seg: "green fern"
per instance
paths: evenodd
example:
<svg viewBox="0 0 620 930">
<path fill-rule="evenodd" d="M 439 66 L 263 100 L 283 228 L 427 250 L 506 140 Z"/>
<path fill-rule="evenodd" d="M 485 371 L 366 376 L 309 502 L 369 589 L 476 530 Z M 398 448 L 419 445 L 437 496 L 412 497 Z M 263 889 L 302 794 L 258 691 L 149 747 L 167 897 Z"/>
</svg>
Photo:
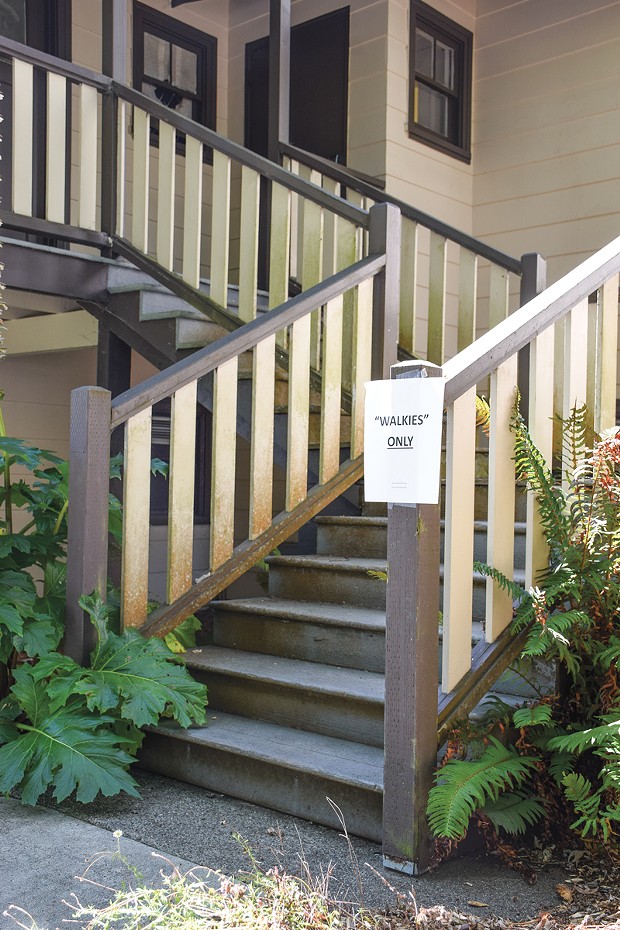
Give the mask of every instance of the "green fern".
<svg viewBox="0 0 620 930">
<path fill-rule="evenodd" d="M 548 724 L 551 720 L 552 714 L 552 707 L 548 704 L 539 704 L 534 706 L 519 709 L 514 712 L 513 717 L 514 725 L 519 728 L 527 726 L 544 725 Z"/>
<path fill-rule="evenodd" d="M 494 737 L 490 737 L 490 742 L 479 759 L 470 761 L 460 760 L 450 760 L 437 772 L 436 783 L 430 791 L 427 811 L 430 827 L 436 836 L 457 839 L 465 834 L 470 818 L 477 809 L 485 808 L 487 802 L 495 802 L 501 793 L 522 784 L 537 764 L 537 758 L 520 756 L 513 748 L 504 746 Z"/>
<path fill-rule="evenodd" d="M 545 809 L 541 802 L 530 793 L 523 790 L 517 790 L 510 793 L 504 794 L 494 801 L 487 801 L 484 807 L 484 812 L 494 826 L 496 830 L 502 829 L 508 834 L 524 834 L 529 826 L 535 824 L 545 816 Z"/>
</svg>

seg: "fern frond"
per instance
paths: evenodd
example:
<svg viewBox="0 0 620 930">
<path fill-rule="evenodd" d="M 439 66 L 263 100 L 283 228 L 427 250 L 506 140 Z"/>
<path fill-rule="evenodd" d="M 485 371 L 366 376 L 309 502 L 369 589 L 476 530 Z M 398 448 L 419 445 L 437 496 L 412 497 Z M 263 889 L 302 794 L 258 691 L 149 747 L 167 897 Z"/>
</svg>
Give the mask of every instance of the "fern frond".
<svg viewBox="0 0 620 930">
<path fill-rule="evenodd" d="M 588 750 L 606 750 L 611 749 L 620 753 L 620 720 L 614 722 L 554 737 L 548 742 L 548 748 L 553 751 L 576 753 L 580 754 Z"/>
<path fill-rule="evenodd" d="M 531 707 L 522 708 L 515 711 L 513 715 L 513 721 L 515 726 L 519 728 L 528 726 L 545 725 L 550 722 L 552 715 L 552 707 L 548 704 L 538 704 Z"/>
<path fill-rule="evenodd" d="M 480 427 L 486 436 L 488 437 L 490 432 L 490 407 L 488 401 L 483 397 L 476 395 L 475 401 L 476 409 L 476 427 Z"/>
<path fill-rule="evenodd" d="M 492 823 L 496 830 L 502 829 L 509 834 L 524 834 L 528 826 L 534 824 L 544 817 L 545 810 L 541 802 L 532 795 L 522 790 L 518 790 L 500 796 L 497 800 L 488 802 L 484 807 L 484 812 Z"/>
<path fill-rule="evenodd" d="M 456 839 L 465 834 L 470 818 L 476 810 L 485 806 L 488 801 L 495 801 L 501 793 L 521 784 L 537 763 L 537 758 L 519 756 L 513 748 L 504 746 L 492 736 L 490 742 L 482 756 L 474 761 L 451 760 L 436 774 L 436 783 L 430 791 L 427 812 L 430 827 L 435 836 Z"/>
<path fill-rule="evenodd" d="M 513 581 L 494 567 L 482 562 L 475 561 L 473 566 L 474 571 L 493 579 L 499 586 L 503 590 L 510 594 L 514 601 L 518 601 L 519 603 L 528 597 L 528 593 L 524 588 Z"/>
</svg>

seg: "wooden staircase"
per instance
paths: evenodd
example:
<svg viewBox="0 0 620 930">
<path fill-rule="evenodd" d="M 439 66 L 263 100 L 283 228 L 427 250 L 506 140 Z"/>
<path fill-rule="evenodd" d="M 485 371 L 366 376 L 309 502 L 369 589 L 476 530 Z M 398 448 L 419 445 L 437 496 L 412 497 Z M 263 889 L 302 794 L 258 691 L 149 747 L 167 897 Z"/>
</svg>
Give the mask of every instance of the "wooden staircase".
<svg viewBox="0 0 620 930">
<path fill-rule="evenodd" d="M 369 574 L 369 570 L 386 570 L 387 516 L 362 514 L 355 516 L 321 516 L 316 519 L 317 543 L 314 555 L 268 557 L 268 596 L 234 600 L 219 600 L 212 604 L 211 643 L 188 653 L 184 659 L 192 674 L 208 686 L 210 713 L 207 727 L 185 731 L 164 725 L 148 734 L 140 763 L 154 771 L 332 826 L 339 824 L 327 798 L 338 804 L 352 833 L 380 841 L 382 826 L 384 665 L 385 661 L 385 583 Z M 507 673 L 497 688 L 503 700 L 514 705 L 533 693 L 520 677 Z M 474 589 L 474 641 L 483 638 L 484 579 L 477 577 Z M 517 575 L 523 577 L 525 523 L 518 522 L 515 532 Z M 475 531 L 475 554 L 484 560 L 486 553 L 486 522 L 478 520 Z"/>
</svg>

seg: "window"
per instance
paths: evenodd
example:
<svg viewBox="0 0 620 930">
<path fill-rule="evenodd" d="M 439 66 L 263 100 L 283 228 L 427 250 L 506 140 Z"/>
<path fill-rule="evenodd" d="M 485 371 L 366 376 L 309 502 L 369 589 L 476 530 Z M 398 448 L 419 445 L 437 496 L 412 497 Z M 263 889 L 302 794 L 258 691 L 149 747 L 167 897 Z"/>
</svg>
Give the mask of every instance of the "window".
<svg viewBox="0 0 620 930">
<path fill-rule="evenodd" d="M 216 76 L 217 42 L 215 38 L 190 27 L 139 3 L 134 3 L 134 87 L 166 106 L 210 128 L 215 128 Z"/>
<path fill-rule="evenodd" d="M 424 3 L 412 0 L 410 32 L 410 94 L 409 135 L 465 161 L 470 161 L 471 80 L 472 34 Z"/>
</svg>

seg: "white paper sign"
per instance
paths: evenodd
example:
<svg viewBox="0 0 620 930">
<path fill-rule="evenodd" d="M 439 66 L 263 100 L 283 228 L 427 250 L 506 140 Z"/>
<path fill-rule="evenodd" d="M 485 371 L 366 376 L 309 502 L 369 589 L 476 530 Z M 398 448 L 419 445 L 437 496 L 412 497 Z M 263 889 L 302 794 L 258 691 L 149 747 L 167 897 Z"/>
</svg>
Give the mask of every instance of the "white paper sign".
<svg viewBox="0 0 620 930">
<path fill-rule="evenodd" d="M 364 472 L 365 500 L 375 502 L 412 503 L 439 503 L 441 442 L 444 392 L 444 378 L 402 378 L 393 380 L 375 381 L 366 384 L 365 409 Z"/>
</svg>

